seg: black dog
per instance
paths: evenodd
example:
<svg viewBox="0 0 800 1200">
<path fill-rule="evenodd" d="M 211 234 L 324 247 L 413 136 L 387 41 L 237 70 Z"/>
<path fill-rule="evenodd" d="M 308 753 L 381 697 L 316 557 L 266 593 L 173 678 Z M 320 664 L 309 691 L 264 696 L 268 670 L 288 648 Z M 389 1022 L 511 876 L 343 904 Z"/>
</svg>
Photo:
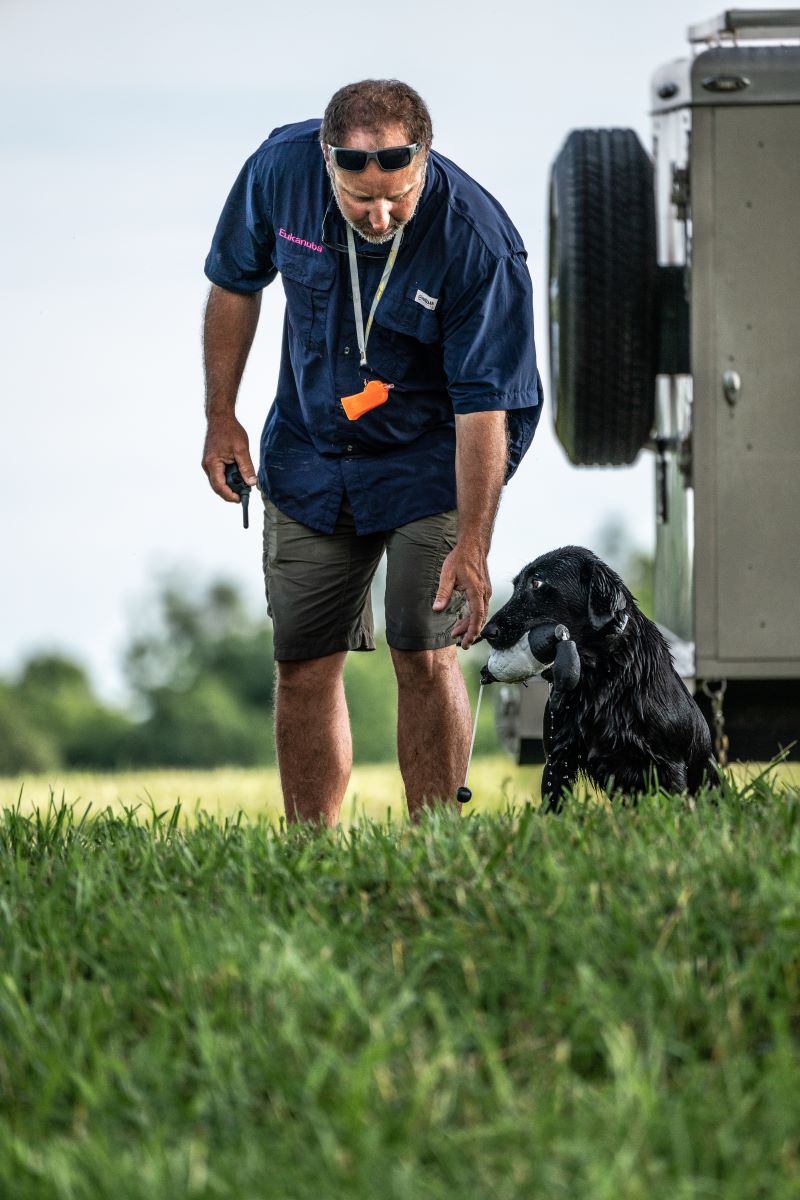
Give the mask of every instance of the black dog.
<svg viewBox="0 0 800 1200">
<path fill-rule="evenodd" d="M 545 662 L 555 664 L 541 674 L 553 685 L 545 712 L 544 745 L 547 760 L 541 790 L 549 812 L 561 810 L 564 791 L 571 789 L 579 771 L 607 791 L 633 796 L 656 783 L 666 791 L 695 793 L 704 783 L 714 781 L 710 733 L 702 714 L 674 668 L 668 645 L 657 627 L 638 610 L 634 598 L 619 576 L 591 551 L 569 545 L 534 560 L 515 577 L 512 599 L 492 616 L 480 635 L 497 651 L 509 650 L 527 633 L 537 669 Z M 558 663 L 568 638 L 575 667 L 569 662 L 559 676 Z M 484 667 L 484 679 L 492 677 Z"/>
</svg>

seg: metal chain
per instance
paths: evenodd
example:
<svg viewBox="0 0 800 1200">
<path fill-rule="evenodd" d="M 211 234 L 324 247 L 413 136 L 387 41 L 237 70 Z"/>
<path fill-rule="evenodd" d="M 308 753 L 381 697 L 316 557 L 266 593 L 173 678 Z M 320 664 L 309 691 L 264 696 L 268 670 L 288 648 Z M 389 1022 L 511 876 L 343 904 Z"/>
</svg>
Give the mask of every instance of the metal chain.
<svg viewBox="0 0 800 1200">
<path fill-rule="evenodd" d="M 702 681 L 702 691 L 709 699 L 711 704 L 714 738 L 714 746 L 718 763 L 723 768 L 727 767 L 728 763 L 729 740 L 725 732 L 725 721 L 723 707 L 724 698 L 727 686 L 727 680 L 714 681 L 713 687 L 709 681 Z"/>
</svg>

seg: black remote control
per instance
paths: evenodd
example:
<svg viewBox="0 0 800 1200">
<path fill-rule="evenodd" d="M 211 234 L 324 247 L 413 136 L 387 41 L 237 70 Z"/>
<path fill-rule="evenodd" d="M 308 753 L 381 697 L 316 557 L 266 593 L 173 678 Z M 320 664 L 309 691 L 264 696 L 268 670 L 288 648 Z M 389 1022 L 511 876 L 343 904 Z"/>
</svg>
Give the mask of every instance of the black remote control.
<svg viewBox="0 0 800 1200">
<path fill-rule="evenodd" d="M 249 498 L 252 487 L 244 482 L 237 464 L 233 463 L 227 465 L 225 469 L 225 480 L 229 488 L 238 494 L 241 500 L 243 520 L 243 526 L 246 530 L 249 526 Z"/>
</svg>

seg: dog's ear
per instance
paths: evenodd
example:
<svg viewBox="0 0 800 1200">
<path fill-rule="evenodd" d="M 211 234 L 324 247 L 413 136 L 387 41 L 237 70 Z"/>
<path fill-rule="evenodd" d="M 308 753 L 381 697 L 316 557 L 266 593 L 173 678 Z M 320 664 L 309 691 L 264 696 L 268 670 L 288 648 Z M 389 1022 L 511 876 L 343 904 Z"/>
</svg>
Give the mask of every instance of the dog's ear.
<svg viewBox="0 0 800 1200">
<path fill-rule="evenodd" d="M 626 609 L 626 598 L 619 579 L 604 563 L 598 562 L 593 566 L 588 589 L 588 614 L 593 629 L 600 630 L 618 617 Z"/>
</svg>

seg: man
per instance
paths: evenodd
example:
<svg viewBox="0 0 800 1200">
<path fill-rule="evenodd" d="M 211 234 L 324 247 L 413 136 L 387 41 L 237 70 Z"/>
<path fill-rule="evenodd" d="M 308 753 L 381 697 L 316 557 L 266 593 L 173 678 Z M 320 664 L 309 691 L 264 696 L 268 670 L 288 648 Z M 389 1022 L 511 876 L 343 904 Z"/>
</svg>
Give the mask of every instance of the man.
<svg viewBox="0 0 800 1200">
<path fill-rule="evenodd" d="M 384 550 L 387 554 L 386 631 L 398 685 L 398 755 L 412 819 L 429 803 L 451 800 L 463 781 L 470 736 L 469 705 L 453 638 L 469 648 L 485 621 L 491 589 L 486 561 L 501 489 L 530 443 L 542 405 L 533 338 L 531 288 L 522 241 L 499 204 L 454 165 L 433 150 L 429 110 L 414 90 L 398 81 L 366 80 L 336 92 L 322 119 L 278 128 L 245 164 L 223 210 L 205 267 L 212 284 L 204 320 L 208 431 L 202 463 L 214 490 L 228 502 L 238 498 L 225 483 L 225 465 L 236 462 L 246 483 L 257 483 L 245 431 L 234 416 L 236 395 L 258 321 L 261 290 L 280 272 L 287 300 L 277 393 L 262 434 L 258 483 L 265 500 L 264 573 L 277 662 L 276 744 L 287 819 L 336 823 L 352 765 L 352 746 L 342 676 L 347 651 L 373 649 L 370 583 Z"/>
</svg>

